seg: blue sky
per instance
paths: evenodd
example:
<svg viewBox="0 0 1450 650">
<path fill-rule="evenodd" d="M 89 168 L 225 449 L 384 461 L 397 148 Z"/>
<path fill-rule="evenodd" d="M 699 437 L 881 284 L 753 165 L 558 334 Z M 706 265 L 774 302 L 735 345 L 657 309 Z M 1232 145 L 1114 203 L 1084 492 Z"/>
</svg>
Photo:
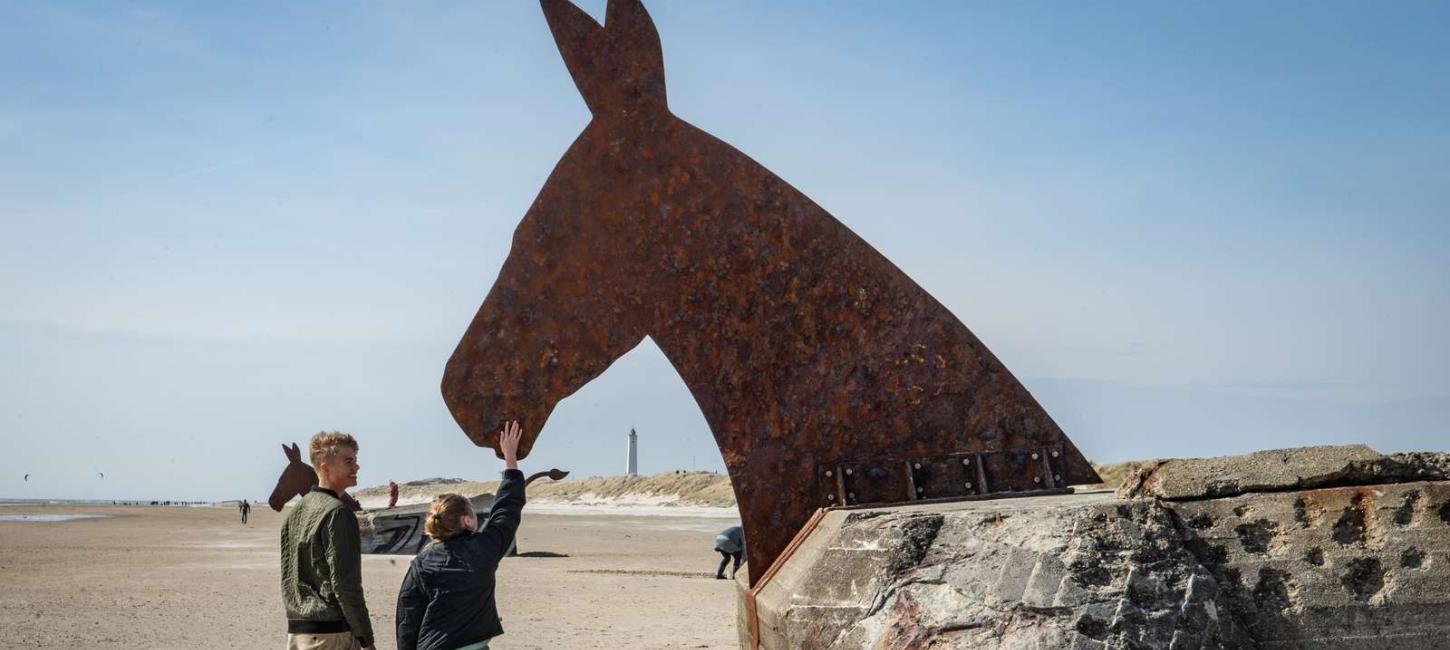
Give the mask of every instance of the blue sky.
<svg viewBox="0 0 1450 650">
<path fill-rule="evenodd" d="M 1450 7 L 1442 3 L 1121 3 L 1117 4 L 700 1 L 650 2 L 663 41 L 672 110 L 764 163 L 862 235 L 950 308 L 1009 365 L 1092 459 L 1225 454 L 1303 444 L 1363 442 L 1385 451 L 1449 448 L 1450 276 Z M 588 119 L 535 3 L 54 3 L 0 2 L 0 497 L 223 498 L 266 496 L 284 460 L 277 446 L 334 427 L 361 437 L 364 485 L 434 476 L 491 477 L 499 463 L 456 430 L 437 393 L 443 363 L 496 275 L 513 229 L 557 160 Z M 722 467 L 704 421 L 669 363 L 648 341 L 558 408 L 526 465 L 600 475 L 622 471 L 627 429 L 640 429 L 642 471 Z M 602 17 L 604 0 L 580 3 Z"/>
</svg>

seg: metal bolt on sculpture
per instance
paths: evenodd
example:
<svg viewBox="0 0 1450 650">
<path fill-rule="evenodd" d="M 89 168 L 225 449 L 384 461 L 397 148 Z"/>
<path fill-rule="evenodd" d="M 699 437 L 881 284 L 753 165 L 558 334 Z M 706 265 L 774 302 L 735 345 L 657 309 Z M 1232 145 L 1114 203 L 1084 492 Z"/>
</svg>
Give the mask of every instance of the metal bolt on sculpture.
<svg viewBox="0 0 1450 650">
<path fill-rule="evenodd" d="M 793 187 L 741 152 L 672 114 L 667 106 L 662 49 L 655 27 L 640 0 L 609 0 L 603 26 L 567 0 L 540 0 L 554 40 L 593 118 L 558 163 L 515 231 L 512 247 L 497 279 L 445 367 L 441 391 L 453 417 L 475 444 L 493 447 L 504 419 L 519 419 L 525 428 L 519 456 L 525 457 L 558 400 L 574 393 L 649 335 L 678 370 L 712 429 L 732 481 L 747 538 L 750 581 L 754 585 L 818 507 L 981 496 L 1054 489 L 1099 480 L 1089 463 L 1013 375 L 957 318 L 872 247 Z"/>
</svg>

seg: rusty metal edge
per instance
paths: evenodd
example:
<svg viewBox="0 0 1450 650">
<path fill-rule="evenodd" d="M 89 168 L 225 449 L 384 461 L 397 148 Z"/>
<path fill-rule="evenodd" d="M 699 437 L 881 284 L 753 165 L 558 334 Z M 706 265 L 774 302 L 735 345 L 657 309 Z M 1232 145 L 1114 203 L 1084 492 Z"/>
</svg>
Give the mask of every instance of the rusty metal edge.
<svg viewBox="0 0 1450 650">
<path fill-rule="evenodd" d="M 759 650 L 759 621 L 756 606 L 757 595 L 792 556 L 795 551 L 811 533 L 828 511 L 835 508 L 818 508 L 802 527 L 762 576 L 755 586 L 748 589 L 747 593 L 746 602 L 749 631 L 750 650 Z"/>
<path fill-rule="evenodd" d="M 753 589 L 747 587 L 745 598 L 745 603 L 747 622 L 747 632 L 750 650 L 758 650 L 758 619 L 756 611 L 755 594 Z"/>
</svg>

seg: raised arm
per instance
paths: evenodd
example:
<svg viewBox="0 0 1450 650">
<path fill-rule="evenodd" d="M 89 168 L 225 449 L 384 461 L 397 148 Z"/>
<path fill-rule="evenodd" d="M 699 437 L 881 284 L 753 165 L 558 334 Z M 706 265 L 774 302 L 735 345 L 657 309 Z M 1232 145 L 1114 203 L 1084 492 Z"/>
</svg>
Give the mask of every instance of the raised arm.
<svg viewBox="0 0 1450 650">
<path fill-rule="evenodd" d="M 506 467 L 494 501 L 479 536 L 496 548 L 501 559 L 512 543 L 521 519 L 521 512 L 525 502 L 525 484 L 524 477 L 517 464 L 517 449 L 522 431 L 518 421 L 513 421 L 506 425 L 499 437 L 500 450 L 505 459 Z"/>
</svg>

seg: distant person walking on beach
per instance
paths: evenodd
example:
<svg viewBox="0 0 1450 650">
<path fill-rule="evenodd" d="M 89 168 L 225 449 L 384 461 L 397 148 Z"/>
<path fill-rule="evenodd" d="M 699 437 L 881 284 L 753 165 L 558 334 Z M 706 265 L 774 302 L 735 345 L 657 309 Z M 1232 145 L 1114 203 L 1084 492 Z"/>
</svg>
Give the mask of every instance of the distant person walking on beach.
<svg viewBox="0 0 1450 650">
<path fill-rule="evenodd" d="M 480 650 L 488 647 L 489 640 L 503 633 L 495 601 L 495 572 L 501 559 L 514 540 L 525 501 L 525 480 L 517 465 L 517 450 L 522 428 L 514 420 L 499 435 L 499 445 L 506 462 L 502 480 L 487 518 L 481 530 L 469 499 L 459 494 L 442 494 L 433 499 L 424 529 L 433 541 L 412 560 L 401 587 L 396 610 L 397 642 L 399 650 Z"/>
<path fill-rule="evenodd" d="M 715 550 L 721 554 L 722 558 L 716 573 L 716 579 L 725 579 L 724 571 L 728 563 L 733 559 L 730 578 L 734 579 L 743 557 L 745 548 L 745 540 L 742 526 L 733 526 L 722 531 L 715 539 Z"/>
<path fill-rule="evenodd" d="M 387 508 L 391 508 L 395 507 L 399 494 L 399 487 L 395 482 L 390 480 L 388 484 L 388 499 Z"/>
<path fill-rule="evenodd" d="M 247 524 L 250 510 L 250 506 L 247 500 L 243 499 L 239 505 L 239 507 L 241 518 L 241 522 L 243 525 Z"/>
<path fill-rule="evenodd" d="M 356 516 L 343 502 L 346 489 L 357 484 L 357 442 L 351 435 L 337 432 L 321 432 L 311 438 L 309 456 L 320 483 L 304 495 L 288 515 L 281 532 L 281 586 L 288 623 L 288 650 L 354 650 L 373 647 L 373 636 L 361 581 L 361 540 Z"/>
</svg>

